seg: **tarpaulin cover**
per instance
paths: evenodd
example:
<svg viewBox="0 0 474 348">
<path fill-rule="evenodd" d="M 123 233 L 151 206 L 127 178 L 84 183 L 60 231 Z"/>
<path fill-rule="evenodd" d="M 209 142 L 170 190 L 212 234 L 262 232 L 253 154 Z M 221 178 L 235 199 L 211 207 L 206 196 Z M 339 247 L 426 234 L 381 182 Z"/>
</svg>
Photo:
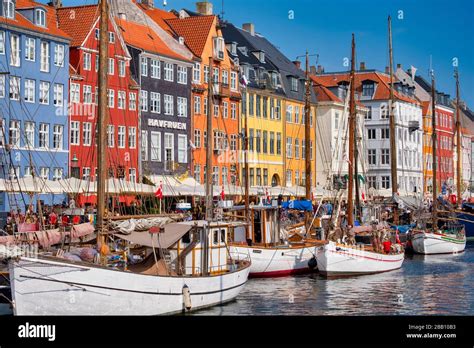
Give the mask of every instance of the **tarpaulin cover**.
<svg viewBox="0 0 474 348">
<path fill-rule="evenodd" d="M 157 233 L 141 232 L 133 232 L 127 235 L 117 234 L 115 236 L 128 241 L 132 243 L 150 247 L 168 248 L 174 244 L 186 234 L 190 230 L 194 227 L 188 224 L 174 223 L 165 225 L 164 232 Z"/>
<path fill-rule="evenodd" d="M 307 200 L 291 200 L 293 201 L 286 202 L 282 202 L 282 208 L 287 209 L 292 209 L 304 211 L 312 211 L 313 207 L 311 201 Z"/>
<path fill-rule="evenodd" d="M 71 238 L 77 238 L 91 234 L 94 232 L 94 226 L 90 223 L 81 223 L 83 224 L 73 225 L 71 231 Z"/>
<path fill-rule="evenodd" d="M 406 233 L 412 228 L 416 227 L 416 224 L 412 224 L 408 225 L 399 225 L 391 226 L 392 229 L 396 229 L 397 230 L 401 233 L 405 234 Z"/>
</svg>

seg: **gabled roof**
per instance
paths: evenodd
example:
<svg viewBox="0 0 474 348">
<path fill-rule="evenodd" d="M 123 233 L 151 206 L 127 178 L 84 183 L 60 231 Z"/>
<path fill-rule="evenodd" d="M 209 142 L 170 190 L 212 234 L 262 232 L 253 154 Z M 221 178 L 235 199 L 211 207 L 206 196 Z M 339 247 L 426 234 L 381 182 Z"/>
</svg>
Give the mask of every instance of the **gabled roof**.
<svg viewBox="0 0 474 348">
<path fill-rule="evenodd" d="M 175 34 L 171 27 L 165 20 L 174 19 L 178 18 L 174 13 L 162 10 L 154 7 L 152 8 L 147 6 L 140 3 L 135 4 L 144 12 L 155 22 L 164 30 L 168 32 L 168 34 L 174 36 Z"/>
<path fill-rule="evenodd" d="M 183 37 L 185 45 L 191 50 L 196 57 L 201 57 L 207 42 L 208 37 L 212 27 L 216 24 L 216 15 L 210 15 L 208 16 L 198 16 L 182 18 L 166 19 L 166 23 L 170 26 L 177 35 Z"/>
<path fill-rule="evenodd" d="M 99 10 L 98 5 L 88 5 L 84 6 L 79 6 L 58 8 L 57 13 L 58 22 L 61 29 L 68 33 L 72 38 L 71 47 L 76 47 L 81 46 L 92 29 L 93 26 L 99 16 Z"/>
<path fill-rule="evenodd" d="M 66 39 L 70 39 L 69 35 L 60 29 L 58 27 L 56 19 L 56 11 L 54 7 L 45 5 L 41 3 L 30 0 L 16 0 L 16 8 L 15 19 L 11 19 L 4 17 L 1 19 L 1 23 L 9 26 L 27 29 L 38 33 L 50 35 Z M 20 10 L 32 9 L 33 8 L 42 7 L 46 12 L 46 27 L 41 27 L 36 25 L 22 15 Z"/>
<path fill-rule="evenodd" d="M 390 76 L 377 71 L 371 71 L 356 71 L 355 78 L 356 89 L 360 89 L 362 85 L 362 81 L 371 80 L 378 84 L 372 99 L 375 100 L 386 100 L 390 98 Z M 335 87 L 342 82 L 347 82 L 350 80 L 350 76 L 349 72 L 339 72 L 337 73 L 325 73 L 317 76 L 318 81 L 326 87 Z M 420 103 L 415 99 L 394 91 L 395 98 L 409 103 L 418 104 Z M 396 77 L 395 76 L 394 82 L 396 82 Z"/>
<path fill-rule="evenodd" d="M 133 22 L 117 18 L 116 22 L 127 45 L 152 53 L 161 55 L 176 59 L 188 61 L 188 59 L 178 54 L 169 48 L 164 42 L 156 33 L 154 30 L 149 27 Z"/>
<path fill-rule="evenodd" d="M 318 84 L 316 84 L 315 86 L 314 84 L 314 89 L 318 102 L 323 101 L 328 101 L 342 103 L 342 100 L 339 98 L 326 87 L 322 85 Z"/>
</svg>

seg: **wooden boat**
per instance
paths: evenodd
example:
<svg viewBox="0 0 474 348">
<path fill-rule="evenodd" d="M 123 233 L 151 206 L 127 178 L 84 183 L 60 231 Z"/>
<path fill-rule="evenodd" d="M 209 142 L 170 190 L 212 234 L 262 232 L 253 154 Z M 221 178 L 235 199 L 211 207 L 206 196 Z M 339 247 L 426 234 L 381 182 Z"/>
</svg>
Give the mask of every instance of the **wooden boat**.
<svg viewBox="0 0 474 348">
<path fill-rule="evenodd" d="M 465 250 L 466 242 L 466 237 L 464 228 L 461 224 L 457 229 L 453 230 L 438 231 L 420 230 L 414 229 L 411 233 L 411 241 L 414 251 L 421 254 L 437 254 L 458 253 Z"/>
</svg>

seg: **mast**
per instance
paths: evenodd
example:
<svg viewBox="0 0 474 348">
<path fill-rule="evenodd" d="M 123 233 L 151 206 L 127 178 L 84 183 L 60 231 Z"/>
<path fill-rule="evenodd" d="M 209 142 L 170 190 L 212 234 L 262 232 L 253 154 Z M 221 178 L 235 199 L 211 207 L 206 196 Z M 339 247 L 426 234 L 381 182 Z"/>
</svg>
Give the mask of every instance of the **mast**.
<svg viewBox="0 0 474 348">
<path fill-rule="evenodd" d="M 432 105 L 432 149 L 433 163 L 432 161 L 433 167 L 433 200 L 432 211 L 433 227 L 432 227 L 436 232 L 437 228 L 437 185 L 438 187 L 437 178 L 437 145 L 436 122 L 436 102 L 435 79 L 433 70 L 431 71 L 432 79 L 431 93 Z"/>
<path fill-rule="evenodd" d="M 390 89 L 389 114 L 389 126 L 390 148 L 391 170 L 391 181 L 393 205 L 393 223 L 398 224 L 399 220 L 399 216 L 398 207 L 395 198 L 397 194 L 398 183 L 397 170 L 397 156 L 396 136 L 395 138 L 396 133 L 395 129 L 396 125 L 395 117 L 393 109 L 394 105 L 394 95 L 393 86 L 394 82 L 393 71 L 393 60 L 392 37 L 391 22 L 391 18 L 389 15 L 388 20 L 389 46 L 389 52 L 390 60 L 389 64 L 390 74 Z"/>
<path fill-rule="evenodd" d="M 212 156 L 213 146 L 212 123 L 212 118 L 211 114 L 213 107 L 212 90 L 213 82 L 213 61 L 212 57 L 209 57 L 209 69 L 208 92 L 208 99 L 207 122 L 207 137 L 206 160 L 206 202 L 206 213 L 205 217 L 208 222 L 213 219 L 213 188 L 212 179 L 213 175 L 212 170 Z"/>
<path fill-rule="evenodd" d="M 249 179 L 248 156 L 249 147 L 248 138 L 248 122 L 247 115 L 245 115 L 244 118 L 244 137 L 243 135 L 244 141 L 244 170 L 245 192 L 245 217 L 247 222 L 249 222 L 250 217 L 249 210 Z M 246 89 L 245 89 L 243 93 L 246 93 Z M 245 98 L 245 103 L 247 99 L 248 98 Z"/>
<path fill-rule="evenodd" d="M 99 58 L 98 83 L 99 92 L 97 126 L 98 132 L 97 155 L 97 222 L 96 226 L 97 232 L 97 244 L 100 246 L 105 243 L 105 237 L 106 231 L 104 222 L 105 214 L 106 184 L 106 164 L 107 159 L 106 155 L 107 149 L 106 145 L 107 133 L 106 135 L 108 121 L 107 108 L 107 88 L 108 32 L 108 5 L 107 0 L 100 0 Z"/>
<path fill-rule="evenodd" d="M 457 177 L 456 183 L 457 187 L 457 204 L 460 209 L 462 205 L 462 187 L 461 189 L 462 181 L 462 173 L 461 168 L 462 160 L 461 145 L 462 147 L 461 140 L 461 136 L 460 115 L 459 84 L 459 78 L 458 71 L 456 68 L 455 72 L 456 86 L 456 125 L 457 157 L 456 169 Z"/>
<path fill-rule="evenodd" d="M 353 212 L 354 208 L 353 199 L 354 170 L 354 161 L 355 135 L 355 38 L 353 33 L 352 36 L 352 43 L 351 62 L 350 85 L 350 100 L 349 105 L 350 109 L 349 120 L 349 151 L 348 172 L 348 198 L 347 196 L 348 207 L 347 211 L 348 215 L 347 217 L 348 225 L 354 226 L 354 216 Z"/>
<path fill-rule="evenodd" d="M 310 143 L 311 145 L 310 132 L 310 100 L 311 94 L 310 90 L 309 69 L 309 58 L 308 51 L 306 51 L 306 57 L 305 76 L 306 80 L 305 103 L 305 178 L 306 200 L 311 201 L 311 150 Z M 307 236 L 310 231 L 311 216 L 309 211 L 305 211 L 305 229 Z"/>
</svg>

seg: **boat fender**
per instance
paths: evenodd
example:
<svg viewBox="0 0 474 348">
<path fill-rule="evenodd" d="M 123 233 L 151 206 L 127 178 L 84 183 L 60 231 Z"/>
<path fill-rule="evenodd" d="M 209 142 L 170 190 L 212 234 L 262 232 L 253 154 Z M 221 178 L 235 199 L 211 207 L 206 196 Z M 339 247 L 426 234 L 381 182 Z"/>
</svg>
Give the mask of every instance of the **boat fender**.
<svg viewBox="0 0 474 348">
<path fill-rule="evenodd" d="M 190 291 L 188 286 L 185 284 L 183 287 L 182 291 L 183 295 L 183 301 L 185 309 L 189 311 L 192 308 L 191 297 Z"/>
<path fill-rule="evenodd" d="M 308 267 L 311 269 L 315 269 L 317 266 L 317 261 L 315 257 L 313 256 L 308 262 Z"/>
</svg>

